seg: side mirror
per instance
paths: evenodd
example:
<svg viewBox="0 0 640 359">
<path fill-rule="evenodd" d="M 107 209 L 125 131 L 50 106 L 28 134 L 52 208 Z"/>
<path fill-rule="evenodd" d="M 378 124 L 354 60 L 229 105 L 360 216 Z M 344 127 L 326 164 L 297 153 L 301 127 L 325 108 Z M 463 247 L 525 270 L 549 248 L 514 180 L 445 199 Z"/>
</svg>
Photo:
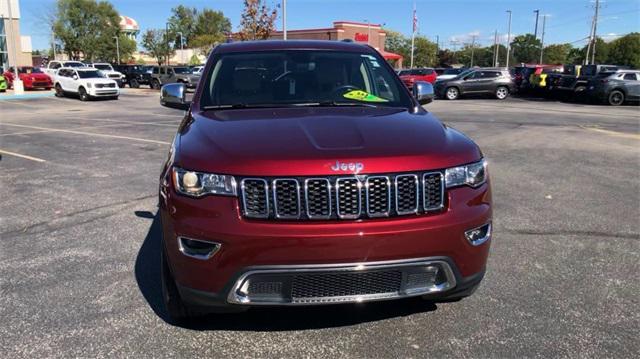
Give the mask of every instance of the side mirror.
<svg viewBox="0 0 640 359">
<path fill-rule="evenodd" d="M 420 81 L 416 81 L 413 85 L 413 94 L 416 99 L 420 105 L 425 105 L 432 102 L 434 98 L 434 90 L 432 84 L 428 82 Z"/>
<path fill-rule="evenodd" d="M 186 87 L 181 83 L 173 83 L 162 86 L 161 91 L 160 101 L 161 105 L 166 107 L 178 109 L 186 110 L 190 107 L 190 103 L 186 99 Z"/>
</svg>

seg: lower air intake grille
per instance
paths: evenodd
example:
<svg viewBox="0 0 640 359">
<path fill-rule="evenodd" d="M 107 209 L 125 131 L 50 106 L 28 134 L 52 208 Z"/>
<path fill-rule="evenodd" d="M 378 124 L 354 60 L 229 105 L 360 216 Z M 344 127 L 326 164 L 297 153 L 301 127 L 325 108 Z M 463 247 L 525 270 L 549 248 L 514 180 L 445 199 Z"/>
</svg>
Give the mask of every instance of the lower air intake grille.
<svg viewBox="0 0 640 359">
<path fill-rule="evenodd" d="M 357 296 L 373 294 L 396 293 L 400 290 L 402 282 L 402 272 L 399 270 L 388 270 L 384 271 L 377 271 L 354 273 L 330 273 L 304 274 L 296 275 L 292 282 L 292 301 L 303 301 L 315 298 L 324 298 Z"/>
</svg>

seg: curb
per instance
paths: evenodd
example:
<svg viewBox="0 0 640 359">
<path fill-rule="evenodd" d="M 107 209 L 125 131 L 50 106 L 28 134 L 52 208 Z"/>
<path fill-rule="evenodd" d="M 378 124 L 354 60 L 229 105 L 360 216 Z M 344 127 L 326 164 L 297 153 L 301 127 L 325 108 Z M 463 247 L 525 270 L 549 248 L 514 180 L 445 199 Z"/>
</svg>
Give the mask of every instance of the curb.
<svg viewBox="0 0 640 359">
<path fill-rule="evenodd" d="M 5 100 L 17 100 L 32 99 L 49 97 L 53 97 L 55 93 L 52 92 L 48 93 L 37 93 L 27 94 L 17 95 L 13 94 L 9 95 L 0 95 L 0 101 Z"/>
</svg>

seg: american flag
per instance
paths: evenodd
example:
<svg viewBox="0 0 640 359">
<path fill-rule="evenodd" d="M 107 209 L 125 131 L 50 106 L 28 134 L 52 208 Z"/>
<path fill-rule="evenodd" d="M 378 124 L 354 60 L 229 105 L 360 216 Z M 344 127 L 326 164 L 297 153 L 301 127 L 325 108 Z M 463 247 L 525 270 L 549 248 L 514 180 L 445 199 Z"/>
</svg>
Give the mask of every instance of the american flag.
<svg viewBox="0 0 640 359">
<path fill-rule="evenodd" d="M 414 4 L 413 15 L 413 33 L 416 33 L 418 28 L 418 21 L 417 14 L 415 6 L 415 2 Z"/>
</svg>

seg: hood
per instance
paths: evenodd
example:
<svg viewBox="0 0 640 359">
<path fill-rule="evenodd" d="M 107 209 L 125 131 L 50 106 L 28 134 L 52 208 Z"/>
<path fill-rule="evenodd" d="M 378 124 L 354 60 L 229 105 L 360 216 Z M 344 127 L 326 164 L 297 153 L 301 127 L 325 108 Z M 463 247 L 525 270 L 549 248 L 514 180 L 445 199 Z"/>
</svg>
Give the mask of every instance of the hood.
<svg viewBox="0 0 640 359">
<path fill-rule="evenodd" d="M 215 173 L 251 176 L 299 176 L 349 174 L 354 171 L 335 172 L 336 163 L 361 163 L 364 167 L 360 173 L 381 173 L 440 169 L 478 160 L 481 156 L 479 149 L 472 141 L 457 131 L 447 127 L 429 113 L 412 114 L 400 109 L 370 108 L 333 108 L 242 109 L 211 111 L 192 114 L 191 121 L 182 127 L 176 139 L 176 165 L 184 168 Z"/>
<path fill-rule="evenodd" d="M 115 81 L 111 79 L 107 78 L 85 78 L 87 79 L 82 79 L 80 80 L 87 82 L 85 83 L 100 84 L 110 84 L 115 83 Z"/>
<path fill-rule="evenodd" d="M 19 76 L 21 80 L 26 78 L 30 79 L 33 78 L 37 80 L 43 80 L 48 81 L 50 78 L 47 74 L 43 73 L 33 73 L 29 74 L 25 73 L 20 73 Z"/>
</svg>

